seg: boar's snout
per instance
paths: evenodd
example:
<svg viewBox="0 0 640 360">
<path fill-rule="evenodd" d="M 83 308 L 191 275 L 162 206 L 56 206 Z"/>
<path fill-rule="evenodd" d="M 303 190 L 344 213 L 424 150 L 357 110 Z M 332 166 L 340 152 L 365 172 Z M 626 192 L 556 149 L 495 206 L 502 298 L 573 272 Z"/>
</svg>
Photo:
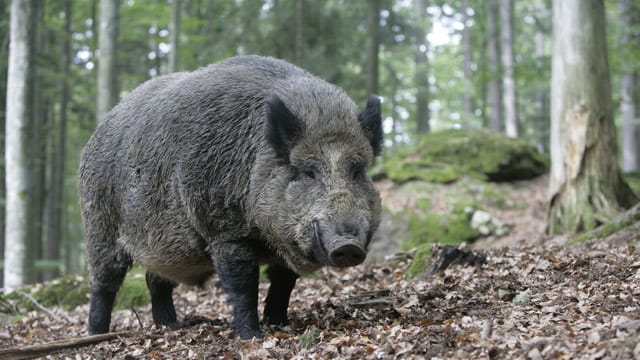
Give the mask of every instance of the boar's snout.
<svg viewBox="0 0 640 360">
<path fill-rule="evenodd" d="M 323 225 L 319 220 L 313 221 L 313 246 L 312 248 L 313 256 L 317 261 L 326 265 L 340 267 L 346 267 L 358 265 L 364 261 L 367 255 L 366 249 L 367 240 L 366 231 L 362 231 L 356 223 L 348 220 Z"/>
<path fill-rule="evenodd" d="M 331 260 L 335 265 L 339 267 L 346 267 L 353 266 L 357 265 L 361 263 L 365 260 L 367 253 L 359 245 L 355 244 L 347 244 L 338 247 L 330 252 L 329 256 Z"/>
</svg>

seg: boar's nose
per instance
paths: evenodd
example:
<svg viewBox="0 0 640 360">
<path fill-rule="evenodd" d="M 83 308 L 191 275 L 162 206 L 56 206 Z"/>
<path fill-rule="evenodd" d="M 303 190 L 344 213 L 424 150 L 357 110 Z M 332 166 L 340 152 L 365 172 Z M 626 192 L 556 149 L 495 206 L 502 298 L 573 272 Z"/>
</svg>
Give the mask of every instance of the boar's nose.
<svg viewBox="0 0 640 360">
<path fill-rule="evenodd" d="M 331 260 L 336 266 L 341 267 L 346 267 L 353 266 L 357 265 L 361 263 L 365 260 L 367 254 L 361 247 L 355 244 L 346 244 L 334 249 L 330 252 L 329 256 Z"/>
</svg>

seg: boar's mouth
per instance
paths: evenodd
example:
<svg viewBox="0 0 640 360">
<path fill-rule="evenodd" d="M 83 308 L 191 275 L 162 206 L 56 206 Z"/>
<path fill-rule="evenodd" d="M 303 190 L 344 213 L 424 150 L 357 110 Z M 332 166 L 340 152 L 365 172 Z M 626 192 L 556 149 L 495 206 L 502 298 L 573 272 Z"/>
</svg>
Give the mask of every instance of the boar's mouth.
<svg viewBox="0 0 640 360">
<path fill-rule="evenodd" d="M 341 267 L 346 267 L 358 265 L 364 261 L 367 254 L 365 249 L 357 238 L 353 236 L 347 236 L 335 234 L 331 234 L 327 237 L 325 232 L 324 235 L 319 221 L 315 220 L 312 223 L 312 241 L 311 256 L 315 262 L 330 266 Z M 369 239 L 367 235 L 367 244 Z"/>
</svg>

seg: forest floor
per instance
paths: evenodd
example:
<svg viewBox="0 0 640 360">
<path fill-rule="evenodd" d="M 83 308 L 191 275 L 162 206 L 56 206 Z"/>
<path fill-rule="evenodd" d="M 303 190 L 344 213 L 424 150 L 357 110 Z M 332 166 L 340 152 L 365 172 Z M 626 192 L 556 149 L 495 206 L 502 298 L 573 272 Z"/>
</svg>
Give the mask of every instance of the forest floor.
<svg viewBox="0 0 640 360">
<path fill-rule="evenodd" d="M 563 238 L 548 239 L 543 236 L 545 210 L 546 178 L 519 184 L 508 196 L 525 207 L 499 214 L 502 220 L 514 226 L 509 236 L 497 239 L 482 239 L 469 248 L 486 259 L 483 266 L 452 266 L 433 275 L 426 274 L 408 281 L 404 274 L 411 261 L 412 252 L 396 254 L 382 263 L 364 265 L 344 270 L 324 268 L 315 276 L 300 279 L 292 295 L 290 310 L 291 325 L 283 328 L 263 326 L 264 339 L 248 341 L 237 340 L 230 328 L 230 309 L 215 277 L 202 289 L 179 286 L 174 296 L 179 317 L 190 319 L 205 317 L 210 320 L 174 331 L 153 326 L 149 306 L 113 313 L 112 331 L 121 333 L 108 340 L 81 347 L 68 347 L 44 356 L 50 358 L 198 359 L 202 358 L 245 359 L 367 358 L 376 359 L 409 358 L 451 358 L 468 359 L 497 358 L 582 358 L 640 358 L 640 249 L 636 248 L 640 237 L 640 226 L 634 225 L 622 232 L 604 239 L 593 239 L 577 245 L 568 245 Z M 31 312 L 20 321 L 0 328 L 0 349 L 20 348 L 62 340 L 69 340 L 86 336 L 87 308 L 86 304 L 67 313 L 58 308 Z M 266 295 L 267 283 L 260 283 L 261 299 Z"/>
</svg>

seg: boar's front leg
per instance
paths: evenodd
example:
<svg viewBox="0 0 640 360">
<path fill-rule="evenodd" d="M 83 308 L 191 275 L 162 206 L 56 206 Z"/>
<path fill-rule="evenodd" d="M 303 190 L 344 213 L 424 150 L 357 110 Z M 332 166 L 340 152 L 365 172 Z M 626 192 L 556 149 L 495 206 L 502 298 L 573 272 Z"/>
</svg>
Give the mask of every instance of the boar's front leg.
<svg viewBox="0 0 640 360">
<path fill-rule="evenodd" d="M 230 241 L 217 244 L 212 254 L 214 263 L 223 289 L 228 294 L 230 302 L 233 308 L 233 328 L 237 336 L 245 340 L 253 338 L 261 338 L 262 334 L 260 330 L 257 308 L 258 304 L 259 262 L 257 251 L 250 244 L 248 239 L 240 241 Z"/>
<path fill-rule="evenodd" d="M 264 317 L 267 323 L 271 325 L 288 325 L 287 310 L 291 293 L 295 285 L 298 275 L 288 268 L 277 264 L 271 264 L 267 270 L 267 274 L 271 282 L 265 302 Z"/>
</svg>

